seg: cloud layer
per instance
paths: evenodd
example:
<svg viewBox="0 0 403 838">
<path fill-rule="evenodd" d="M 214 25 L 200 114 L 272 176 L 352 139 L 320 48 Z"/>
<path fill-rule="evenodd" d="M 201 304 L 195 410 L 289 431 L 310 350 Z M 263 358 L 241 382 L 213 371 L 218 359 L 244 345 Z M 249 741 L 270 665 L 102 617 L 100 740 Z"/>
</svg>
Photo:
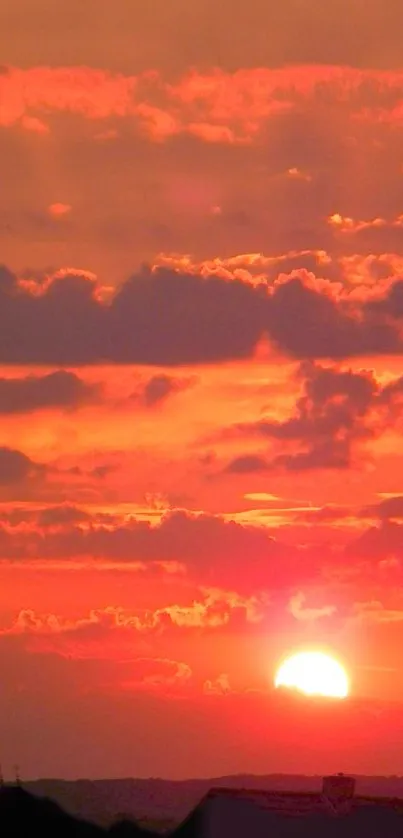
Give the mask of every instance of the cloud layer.
<svg viewBox="0 0 403 838">
<path fill-rule="evenodd" d="M 402 280 L 397 277 L 375 293 L 368 292 L 363 299 L 352 294 L 340 293 L 339 285 L 321 281 L 304 270 L 283 274 L 272 284 L 262 278 L 257 284 L 238 278 L 230 280 L 219 275 L 208 275 L 157 268 L 141 270 L 119 287 L 109 300 L 103 300 L 103 289 L 92 280 L 78 273 L 56 278 L 43 287 L 23 284 L 7 269 L 2 270 L 0 292 L 2 304 L 0 318 L 1 333 L 0 362 L 5 364 L 76 365 L 103 363 L 165 365 L 196 364 L 251 357 L 261 339 L 268 338 L 278 349 L 296 358 L 326 358 L 343 359 L 356 356 L 401 354 L 403 347 L 400 330 Z"/>
</svg>

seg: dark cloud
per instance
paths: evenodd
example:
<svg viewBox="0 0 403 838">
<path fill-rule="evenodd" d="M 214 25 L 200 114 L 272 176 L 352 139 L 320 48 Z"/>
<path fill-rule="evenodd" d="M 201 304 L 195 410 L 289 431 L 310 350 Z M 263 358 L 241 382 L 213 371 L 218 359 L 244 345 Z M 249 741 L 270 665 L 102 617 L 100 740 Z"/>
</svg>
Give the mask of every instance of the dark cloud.
<svg viewBox="0 0 403 838">
<path fill-rule="evenodd" d="M 400 316 L 398 283 L 392 286 L 378 303 L 352 302 L 330 296 L 326 288 L 312 286 L 312 276 L 305 271 L 285 277 L 272 287 L 263 280 L 258 284 L 211 275 L 207 277 L 160 268 L 155 270 L 144 268 L 120 286 L 109 302 L 100 301 L 101 289 L 87 276 L 70 274 L 57 278 L 38 293 L 32 292 L 5 269 L 1 272 L 0 291 L 0 362 L 13 364 L 74 365 L 108 362 L 120 364 L 174 365 L 203 363 L 251 357 L 261 337 L 266 335 L 284 352 L 298 358 L 345 358 L 358 355 L 401 353 L 403 348 L 398 323 L 391 320 Z M 70 387 L 70 399 L 77 400 L 88 394 L 75 379 L 64 378 L 50 379 L 55 390 Z M 156 386 L 160 393 L 168 386 L 167 380 L 151 384 L 151 400 Z M 54 399 L 69 399 L 58 392 Z"/>
<path fill-rule="evenodd" d="M 146 272 L 136 275 L 121 287 L 113 301 L 110 314 L 112 338 L 116 359 L 124 361 L 130 351 L 136 353 L 139 361 L 146 363 L 176 364 L 190 362 L 212 361 L 225 357 L 244 357 L 250 354 L 263 327 L 265 295 L 263 289 L 255 289 L 239 281 L 224 283 L 214 276 L 202 281 L 199 277 L 161 270 L 151 274 Z"/>
<path fill-rule="evenodd" d="M 167 515 L 156 525 L 137 519 L 124 523 L 99 522 L 97 518 L 79 520 L 78 510 L 62 512 L 56 509 L 46 518 L 46 529 L 10 532 L 7 526 L 0 527 L 0 557 L 17 560 L 36 558 L 44 560 L 66 560 L 85 557 L 93 561 L 102 560 L 145 563 L 174 562 L 184 565 L 191 577 L 201 580 L 203 584 L 223 584 L 235 586 L 235 590 L 242 589 L 252 590 L 258 585 L 276 588 L 302 581 L 307 582 L 320 572 L 317 555 L 304 551 L 302 555 L 297 549 L 278 542 L 267 529 L 244 525 L 207 514 L 193 515 L 183 511 L 176 511 Z"/>
<path fill-rule="evenodd" d="M 349 445 L 344 441 L 340 442 L 331 439 L 318 444 L 310 450 L 289 454 L 280 454 L 272 459 L 250 455 L 240 456 L 231 461 L 224 470 L 227 473 L 237 474 L 260 473 L 282 468 L 290 472 L 298 472 L 323 469 L 348 469 L 351 464 Z"/>
<path fill-rule="evenodd" d="M 96 478 L 97 479 L 102 480 L 107 477 L 117 469 L 117 465 L 107 464 L 102 464 L 91 469 L 87 473 L 88 475 Z M 82 474 L 86 472 L 79 471 L 79 474 Z"/>
<path fill-rule="evenodd" d="M 228 283 L 216 278 L 206 279 L 162 270 L 152 273 L 144 269 L 119 288 L 110 305 L 104 305 L 96 299 L 94 282 L 82 276 L 69 276 L 55 280 L 43 294 L 35 295 L 22 291 L 16 282 L 11 282 L 9 272 L 4 272 L 5 280 L 0 288 L 1 299 L 0 320 L 0 361 L 12 363 L 47 364 L 84 364 L 110 360 L 115 363 L 174 364 L 209 361 L 249 356 L 264 328 L 265 293 L 239 281 Z"/>
<path fill-rule="evenodd" d="M 370 312 L 372 312 L 384 314 L 394 319 L 399 319 L 403 317 L 403 279 L 398 278 L 390 287 L 384 297 L 373 301 L 368 302 L 367 307 Z"/>
<path fill-rule="evenodd" d="M 19 451 L 5 447 L 0 447 L 0 486 L 6 486 L 21 483 L 25 481 L 35 479 L 43 475 L 47 468 L 41 464 L 35 463 L 27 456 Z"/>
<path fill-rule="evenodd" d="M 225 469 L 226 472 L 231 474 L 242 474 L 257 473 L 267 471 L 270 467 L 264 458 L 257 455 L 243 455 L 232 460 Z"/>
<path fill-rule="evenodd" d="M 388 221 L 381 219 L 374 223 L 361 224 L 355 231 L 349 232 L 344 236 L 341 244 L 345 253 L 368 253 L 381 255 L 387 253 L 403 254 L 403 224 L 401 220 L 397 221 Z"/>
<path fill-rule="evenodd" d="M 71 372 L 61 370 L 42 376 L 29 376 L 22 378 L 0 378 L 0 414 L 22 413 L 49 408 L 74 408 L 93 400 L 99 392 L 99 386 L 86 383 L 75 374 Z"/>
<path fill-rule="evenodd" d="M 112 513 L 96 512 L 91 513 L 80 507 L 69 503 L 63 503 L 59 505 L 39 506 L 32 505 L 28 506 L 5 506 L 0 511 L 0 522 L 6 525 L 6 530 L 31 527 L 31 530 L 47 530 L 69 528 L 76 525 L 91 524 L 104 524 L 110 526 L 114 526 L 120 522 L 120 518 Z"/>
<path fill-rule="evenodd" d="M 358 355 L 367 355 L 372 353 L 391 354 L 401 351 L 400 339 L 394 327 L 387 321 L 375 316 L 371 317 L 369 309 L 363 304 L 361 313 L 365 316 L 360 317 L 344 303 L 338 302 L 333 298 L 310 287 L 300 277 L 296 276 L 277 286 L 269 304 L 268 323 L 269 334 L 281 349 L 297 358 L 330 358 L 341 359 Z"/>
<path fill-rule="evenodd" d="M 346 548 L 347 555 L 354 558 L 380 561 L 398 557 L 403 559 L 403 525 L 394 522 L 394 521 L 384 520 L 379 526 L 373 527 L 367 530 Z"/>
<path fill-rule="evenodd" d="M 351 453 L 349 443 L 345 440 L 338 440 L 330 439 L 314 445 L 310 450 L 289 454 L 278 455 L 273 462 L 273 467 L 283 468 L 289 471 L 300 471 L 324 469 L 348 469 L 351 464 Z"/>
<path fill-rule="evenodd" d="M 360 422 L 366 415 L 377 389 L 376 381 L 370 374 L 339 370 L 334 368 L 321 367 L 307 362 L 302 365 L 299 372 L 304 381 L 303 394 L 297 401 L 295 416 L 283 422 L 262 422 L 257 427 L 261 434 L 281 439 L 303 439 L 313 442 L 335 436 L 354 434 L 359 437 L 367 434 Z"/>
<path fill-rule="evenodd" d="M 153 407 L 165 401 L 170 396 L 186 389 L 192 385 L 193 379 L 176 378 L 162 373 L 153 376 L 147 381 L 139 391 L 133 394 L 133 399 L 139 399 L 148 407 Z"/>
<path fill-rule="evenodd" d="M 156 375 L 151 378 L 144 387 L 144 400 L 147 406 L 152 406 L 164 400 L 178 388 L 175 379 L 165 375 Z"/>
<path fill-rule="evenodd" d="M 303 393 L 297 401 L 294 415 L 284 421 L 258 420 L 257 422 L 238 424 L 227 430 L 230 436 L 270 439 L 292 449 L 263 458 L 250 455 L 234 459 L 226 470 L 235 473 L 246 471 L 260 471 L 272 468 L 283 468 L 289 471 L 301 471 L 313 469 L 346 469 L 352 464 L 354 443 L 372 436 L 374 431 L 368 423 L 368 415 L 378 393 L 378 386 L 371 374 L 320 367 L 310 362 L 303 362 L 298 373 L 303 379 Z"/>
<path fill-rule="evenodd" d="M 83 509 L 67 504 L 64 505 L 44 508 L 38 511 L 36 519 L 38 526 L 47 528 L 58 527 L 64 527 L 89 521 L 91 520 L 91 515 Z"/>
<path fill-rule="evenodd" d="M 403 496 L 395 496 L 386 498 L 379 503 L 370 505 L 363 508 L 360 513 L 362 517 L 367 518 L 365 517 L 384 519 L 384 520 L 396 518 L 403 518 Z"/>
<path fill-rule="evenodd" d="M 297 513 L 296 519 L 305 521 L 315 525 L 332 523 L 336 521 L 342 521 L 351 516 L 352 510 L 347 507 L 327 505 L 317 509 L 314 508 L 309 511 L 304 511 L 301 513 Z"/>
<path fill-rule="evenodd" d="M 389 406 L 391 413 L 398 417 L 401 411 L 403 404 L 403 376 L 394 380 L 383 388 L 379 395 L 379 399 L 382 404 Z"/>
</svg>

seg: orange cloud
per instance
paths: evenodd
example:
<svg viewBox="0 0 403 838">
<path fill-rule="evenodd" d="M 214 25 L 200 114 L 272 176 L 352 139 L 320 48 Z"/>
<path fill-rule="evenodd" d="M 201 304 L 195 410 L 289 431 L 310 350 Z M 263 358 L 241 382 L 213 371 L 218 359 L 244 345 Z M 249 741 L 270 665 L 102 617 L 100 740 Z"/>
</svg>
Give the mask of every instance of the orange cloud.
<svg viewBox="0 0 403 838">
<path fill-rule="evenodd" d="M 365 221 L 361 220 L 355 220 L 349 217 L 344 217 L 337 213 L 336 213 L 329 217 L 329 224 L 344 234 L 354 234 L 363 231 L 373 229 L 381 229 L 389 226 L 399 228 L 403 228 L 403 214 L 389 221 L 386 219 L 380 217 Z"/>
<path fill-rule="evenodd" d="M 101 119 L 115 114 L 120 116 L 130 113 L 137 80 L 131 76 L 114 75 L 108 72 L 84 67 L 38 67 L 25 70 L 11 67 L 0 78 L 0 124 L 7 126 L 12 124 L 32 110 L 43 111 L 70 111 L 94 119 Z"/>
<path fill-rule="evenodd" d="M 37 117 L 26 114 L 21 118 L 21 125 L 25 130 L 39 134 L 45 135 L 49 133 L 49 126 L 42 120 Z"/>
<path fill-rule="evenodd" d="M 207 74 L 196 71 L 183 75 L 175 85 L 164 80 L 156 73 L 145 72 L 136 76 L 119 74 L 87 67 L 34 67 L 24 70 L 13 66 L 0 76 L 0 124 L 8 126 L 27 117 L 39 121 L 31 124 L 31 130 L 41 130 L 39 124 L 43 113 L 71 112 L 96 120 L 118 117 L 137 117 L 142 130 L 154 141 L 163 141 L 179 133 L 187 133 L 210 143 L 249 143 L 256 137 L 267 120 L 290 111 L 302 101 L 314 102 L 318 91 L 326 89 L 328 98 L 337 106 L 345 105 L 347 91 L 352 97 L 351 116 L 380 118 L 401 119 L 403 108 L 401 101 L 396 102 L 391 94 L 401 98 L 402 73 L 326 66 L 311 66 L 307 65 L 279 69 L 261 68 L 241 69 L 231 73 L 218 68 Z M 369 90 L 373 101 L 372 109 L 367 104 Z M 298 168 L 289 168 L 293 176 L 299 176 Z"/>
<path fill-rule="evenodd" d="M 266 605 L 264 597 L 243 597 L 238 594 L 218 589 L 205 589 L 203 598 L 194 601 L 189 605 L 167 605 L 149 612 L 129 613 L 123 609 L 113 606 L 92 610 L 88 617 L 73 620 L 53 614 L 37 614 L 33 609 L 22 609 L 11 626 L 0 629 L 0 635 L 59 637 L 65 642 L 71 641 L 98 641 L 102 643 L 105 635 L 118 632 L 142 634 L 155 633 L 172 629 L 183 630 L 193 630 L 198 629 L 215 630 L 228 624 L 237 613 L 242 612 L 246 622 L 257 623 L 262 619 Z"/>
<path fill-rule="evenodd" d="M 231 687 L 228 675 L 224 673 L 213 680 L 207 679 L 204 683 L 203 690 L 206 695 L 225 695 L 231 692 Z"/>
<path fill-rule="evenodd" d="M 189 133 L 208 143 L 226 143 L 230 144 L 241 143 L 248 143 L 251 139 L 248 137 L 237 137 L 233 130 L 227 126 L 223 125 L 218 125 L 206 123 L 190 123 L 187 129 Z"/>
<path fill-rule="evenodd" d="M 399 608 L 389 608 L 384 606 L 380 601 L 372 600 L 373 601 L 361 602 L 356 603 L 354 607 L 354 615 L 358 620 L 371 623 L 399 623 L 403 621 L 403 607 Z"/>
<path fill-rule="evenodd" d="M 126 679 L 119 683 L 118 688 L 127 691 L 144 691 L 158 692 L 162 691 L 164 695 L 171 695 L 177 691 L 181 692 L 183 689 L 187 689 L 192 678 L 192 671 L 189 665 L 183 662 L 162 658 L 137 658 L 131 662 L 130 667 L 133 673 L 130 678 Z"/>
<path fill-rule="evenodd" d="M 302 592 L 298 592 L 291 597 L 288 606 L 290 612 L 295 619 L 305 622 L 311 622 L 331 616 L 337 612 L 337 607 L 333 605 L 326 605 L 318 607 L 310 607 L 306 605 L 306 595 Z"/>
</svg>

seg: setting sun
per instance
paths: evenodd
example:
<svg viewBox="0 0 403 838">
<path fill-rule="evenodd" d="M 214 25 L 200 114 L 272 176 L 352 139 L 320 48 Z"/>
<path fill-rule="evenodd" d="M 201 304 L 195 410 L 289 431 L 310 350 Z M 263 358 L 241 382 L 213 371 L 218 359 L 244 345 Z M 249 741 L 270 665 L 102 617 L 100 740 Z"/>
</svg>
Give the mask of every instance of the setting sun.
<svg viewBox="0 0 403 838">
<path fill-rule="evenodd" d="M 275 677 L 275 686 L 295 689 L 307 695 L 317 695 L 338 698 L 343 698 L 347 696 L 349 691 L 348 677 L 342 665 L 329 655 L 318 652 L 305 652 L 295 654 L 287 658 L 280 666 Z"/>
</svg>

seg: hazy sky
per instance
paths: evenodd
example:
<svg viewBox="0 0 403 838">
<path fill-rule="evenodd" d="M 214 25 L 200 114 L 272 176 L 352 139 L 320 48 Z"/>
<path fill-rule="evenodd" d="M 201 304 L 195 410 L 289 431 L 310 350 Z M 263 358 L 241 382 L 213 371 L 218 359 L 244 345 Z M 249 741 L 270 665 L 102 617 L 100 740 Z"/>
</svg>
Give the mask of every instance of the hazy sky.
<svg viewBox="0 0 403 838">
<path fill-rule="evenodd" d="M 23 776 L 195 776 L 242 772 L 351 770 L 374 773 L 399 773 L 403 722 L 403 367 L 403 5 L 401 0 L 221 0 L 135 0 L 93 1 L 15 0 L 0 7 L 0 263 L 0 758 L 6 773 L 19 761 Z M 327 649 L 345 664 L 351 679 L 351 696 L 346 702 L 305 702 L 273 692 L 273 675 L 284 654 L 300 649 Z"/>
</svg>

